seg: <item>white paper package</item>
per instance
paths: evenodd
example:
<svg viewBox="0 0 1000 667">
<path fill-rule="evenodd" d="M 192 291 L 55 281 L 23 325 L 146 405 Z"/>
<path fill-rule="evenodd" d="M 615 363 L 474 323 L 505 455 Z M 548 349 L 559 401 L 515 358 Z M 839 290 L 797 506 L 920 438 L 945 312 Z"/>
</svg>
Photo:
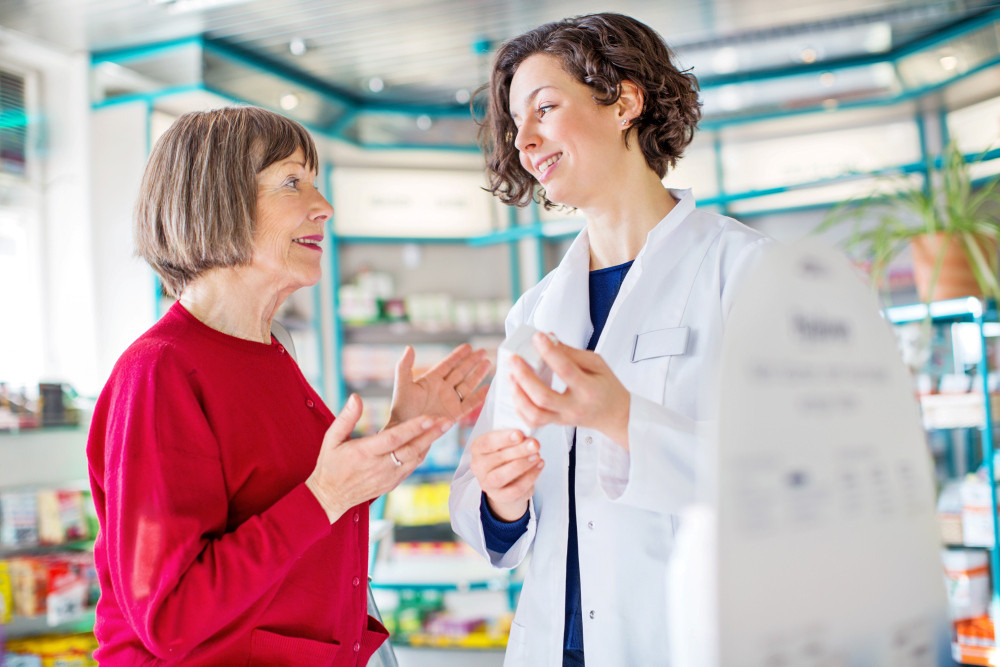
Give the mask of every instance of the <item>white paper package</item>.
<svg viewBox="0 0 1000 667">
<path fill-rule="evenodd" d="M 538 331 L 529 325 L 523 323 L 498 347 L 497 368 L 495 385 L 496 399 L 494 414 L 494 429 L 519 429 L 528 437 L 533 431 L 518 414 L 514 405 L 514 384 L 510 377 L 512 356 L 517 356 L 526 362 L 546 385 L 552 387 L 552 371 L 542 359 L 532 343 L 532 337 Z"/>
</svg>

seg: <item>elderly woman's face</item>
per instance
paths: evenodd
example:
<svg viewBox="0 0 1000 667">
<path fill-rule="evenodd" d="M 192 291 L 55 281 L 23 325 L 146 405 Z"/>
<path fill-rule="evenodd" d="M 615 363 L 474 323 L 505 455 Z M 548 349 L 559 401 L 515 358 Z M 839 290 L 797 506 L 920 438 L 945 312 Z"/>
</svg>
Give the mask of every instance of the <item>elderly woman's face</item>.
<svg viewBox="0 0 1000 667">
<path fill-rule="evenodd" d="M 251 266 L 256 270 L 266 272 L 281 289 L 295 289 L 317 283 L 321 274 L 322 242 L 325 223 L 332 215 L 332 207 L 318 191 L 315 186 L 316 173 L 306 168 L 304 152 L 298 148 L 292 155 L 265 168 L 258 176 L 258 213 Z"/>
</svg>

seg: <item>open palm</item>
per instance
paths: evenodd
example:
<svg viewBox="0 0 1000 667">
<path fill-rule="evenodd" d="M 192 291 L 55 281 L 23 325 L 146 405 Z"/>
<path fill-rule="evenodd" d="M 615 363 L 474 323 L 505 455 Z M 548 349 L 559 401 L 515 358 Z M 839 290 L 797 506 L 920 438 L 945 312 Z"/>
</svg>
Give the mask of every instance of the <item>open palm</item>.
<svg viewBox="0 0 1000 667">
<path fill-rule="evenodd" d="M 457 347 L 443 360 L 416 378 L 413 377 L 414 349 L 408 345 L 397 365 L 388 427 L 419 415 L 440 416 L 456 420 L 482 405 L 489 386 L 478 387 L 490 370 L 491 364 L 486 358 L 485 350 L 474 350 L 468 343 Z"/>
</svg>

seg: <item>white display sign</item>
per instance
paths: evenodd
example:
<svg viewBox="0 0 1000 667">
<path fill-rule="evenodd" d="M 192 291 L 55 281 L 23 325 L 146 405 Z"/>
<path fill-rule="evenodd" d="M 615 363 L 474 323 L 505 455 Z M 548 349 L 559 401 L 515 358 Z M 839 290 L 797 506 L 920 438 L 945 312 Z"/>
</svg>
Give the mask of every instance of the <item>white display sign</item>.
<svg viewBox="0 0 1000 667">
<path fill-rule="evenodd" d="M 952 664 L 931 466 L 912 381 L 902 362 L 889 324 L 880 316 L 873 296 L 846 259 L 831 249 L 808 243 L 771 249 L 743 286 L 727 325 L 719 379 L 717 448 L 705 447 L 705 477 L 712 499 L 683 520 L 671 576 L 671 609 L 687 609 L 673 635 L 674 665 L 833 667 L 863 665 L 929 667 Z M 700 582 L 702 602 L 690 582 Z"/>
<path fill-rule="evenodd" d="M 482 171 L 425 171 L 357 168 L 334 170 L 332 186 L 334 201 L 334 226 L 337 234 L 350 236 L 399 237 L 458 237 L 489 233 L 496 229 L 496 209 L 492 195 L 483 189 L 486 184 Z"/>
</svg>

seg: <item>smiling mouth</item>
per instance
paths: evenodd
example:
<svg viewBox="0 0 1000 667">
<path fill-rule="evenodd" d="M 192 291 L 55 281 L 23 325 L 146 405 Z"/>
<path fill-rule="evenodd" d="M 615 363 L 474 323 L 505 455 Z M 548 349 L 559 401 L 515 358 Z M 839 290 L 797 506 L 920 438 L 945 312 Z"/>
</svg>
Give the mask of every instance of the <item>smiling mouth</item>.
<svg viewBox="0 0 1000 667">
<path fill-rule="evenodd" d="M 320 244 L 322 239 L 320 238 L 306 237 L 293 239 L 293 242 L 303 246 L 312 248 L 318 250 L 322 249 Z"/>
<path fill-rule="evenodd" d="M 540 174 L 544 174 L 548 169 L 559 161 L 562 157 L 562 153 L 557 153 L 544 161 L 540 163 L 535 167 Z"/>
</svg>

